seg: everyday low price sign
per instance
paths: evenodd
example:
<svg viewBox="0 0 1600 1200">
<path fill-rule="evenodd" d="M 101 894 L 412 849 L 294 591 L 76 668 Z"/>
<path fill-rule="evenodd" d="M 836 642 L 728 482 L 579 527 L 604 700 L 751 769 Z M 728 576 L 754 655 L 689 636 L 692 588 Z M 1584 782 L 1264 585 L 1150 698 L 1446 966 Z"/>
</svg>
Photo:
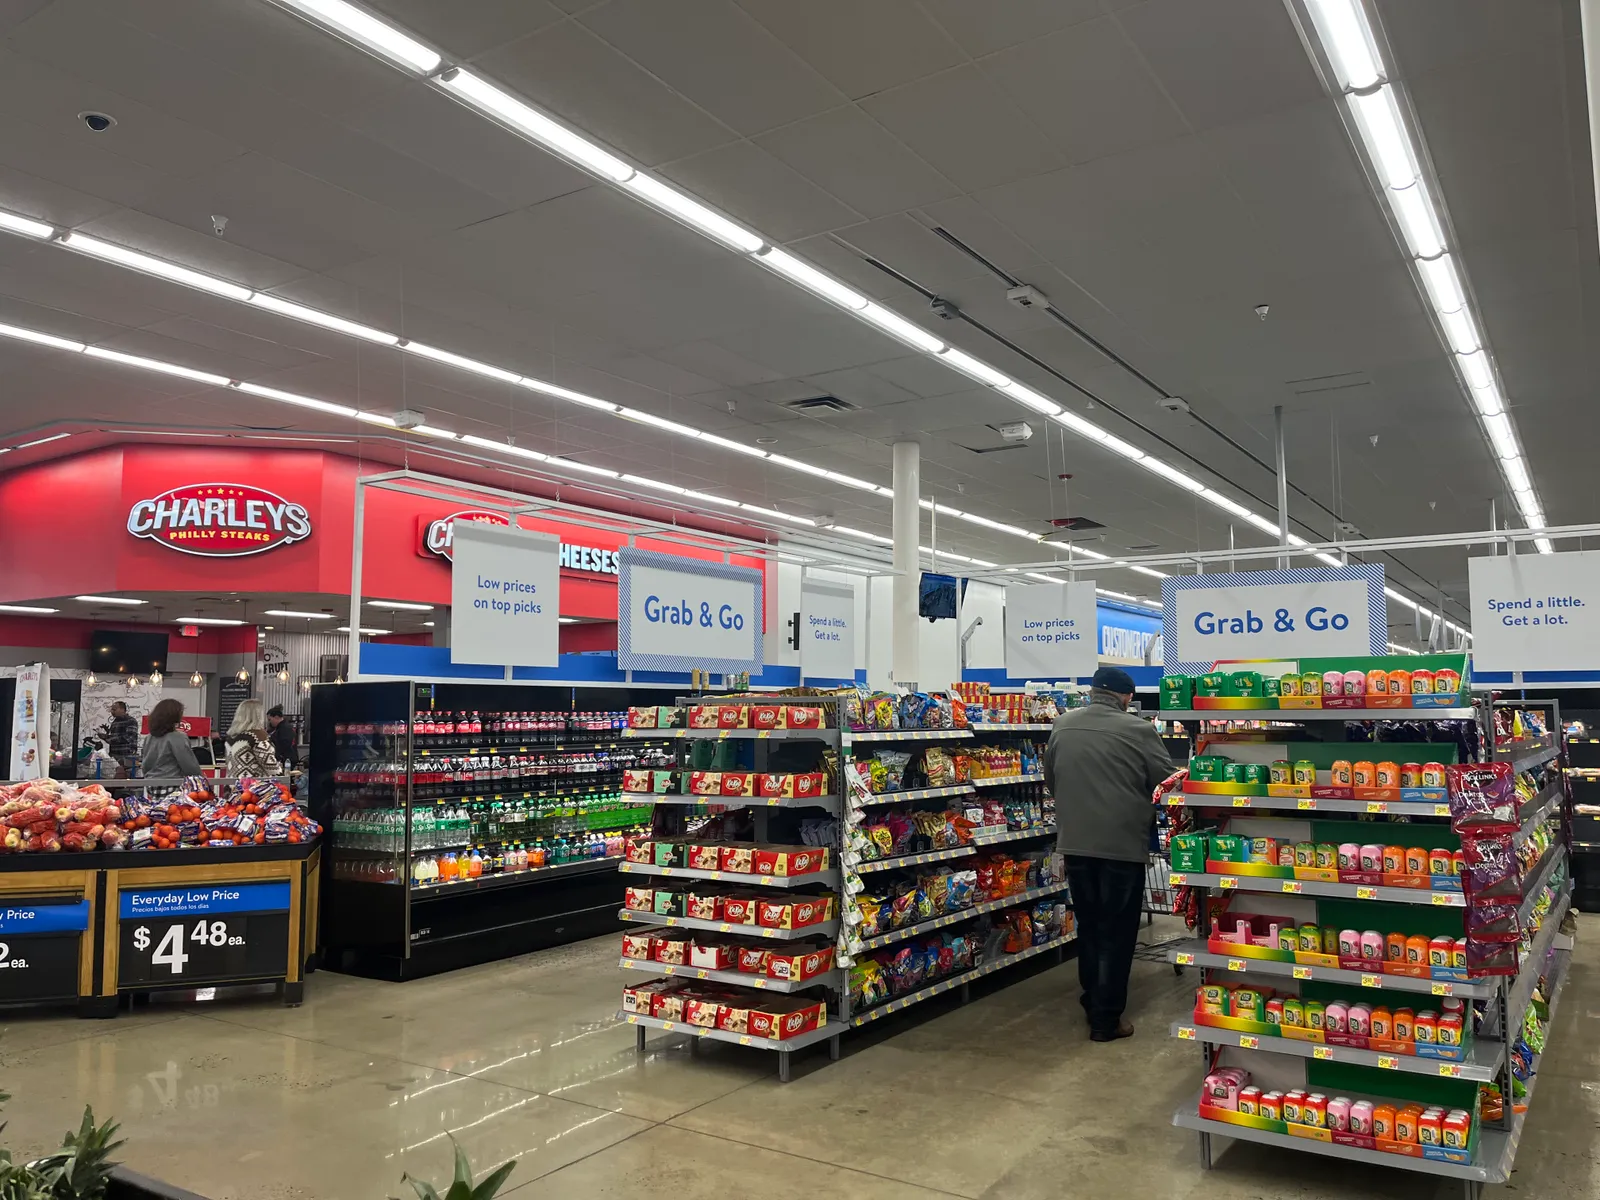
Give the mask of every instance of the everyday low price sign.
<svg viewBox="0 0 1600 1200">
<path fill-rule="evenodd" d="M 451 662 L 554 668 L 559 662 L 559 539 L 554 535 L 480 521 L 463 521 L 452 526 L 452 565 Z"/>
<path fill-rule="evenodd" d="M 802 680 L 853 680 L 855 676 L 855 593 L 849 586 L 808 578 L 803 583 L 799 636 Z"/>
<path fill-rule="evenodd" d="M 283 976 L 287 968 L 290 885 L 286 882 L 210 884 L 120 891 L 118 904 L 119 922 L 118 987 L 179 985 Z"/>
<path fill-rule="evenodd" d="M 619 552 L 619 594 L 618 665 L 622 670 L 685 671 L 700 669 L 721 673 L 760 670 L 762 657 L 762 573 L 756 570 L 627 548 Z"/>
<path fill-rule="evenodd" d="M 1066 583 L 1010 586 L 1005 589 L 1005 672 L 1010 679 L 1056 680 L 1092 676 L 1100 662 L 1097 635 L 1098 607 L 1094 581 L 1075 581 Z"/>
<path fill-rule="evenodd" d="M 1386 653 L 1387 612 L 1382 564 L 1359 564 L 1354 566 L 1173 577 L 1162 581 L 1163 645 L 1168 673 L 1204 674 L 1218 661 L 1376 655 Z"/>
<path fill-rule="evenodd" d="M 1592 671 L 1600 668 L 1600 551 L 1585 551 L 1547 555 L 1527 554 L 1469 559 L 1469 582 L 1472 617 L 1474 669 L 1482 671 Z"/>
</svg>

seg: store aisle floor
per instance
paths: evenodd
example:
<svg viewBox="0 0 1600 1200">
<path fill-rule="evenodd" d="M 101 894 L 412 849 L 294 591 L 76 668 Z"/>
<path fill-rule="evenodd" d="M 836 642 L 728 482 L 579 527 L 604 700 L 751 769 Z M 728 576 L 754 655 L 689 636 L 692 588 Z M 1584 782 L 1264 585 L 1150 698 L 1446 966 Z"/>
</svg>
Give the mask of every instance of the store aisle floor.
<svg viewBox="0 0 1600 1200">
<path fill-rule="evenodd" d="M 655 1200 L 759 1195 L 768 1200 L 923 1200 L 944 1196 L 1005 1200 L 1139 1195 L 1157 1200 L 1241 1200 L 1265 1196 L 1349 1200 L 1428 1200 L 1461 1194 L 1420 1175 L 1344 1164 L 1240 1143 L 1220 1152 L 1215 1172 L 1199 1171 L 1194 1135 L 1169 1126 L 1171 1110 L 1198 1085 L 1199 1052 L 1166 1036 L 1166 1026 L 1190 1004 L 1196 979 L 1155 963 L 1135 963 L 1132 1013 L 1139 1035 L 1111 1045 L 1090 1044 L 1077 1009 L 1072 966 L 1043 970 L 961 1007 L 934 1009 L 871 1030 L 832 1065 L 821 1050 L 797 1057 L 795 1082 L 779 1085 L 772 1055 L 662 1035 L 636 1056 L 633 1029 L 613 1023 L 621 986 L 615 936 L 401 986 L 320 973 L 311 978 L 304 1007 L 286 1011 L 267 997 L 152 1008 L 105 1023 L 63 1018 L 11 1018 L 0 1035 L 0 1087 L 11 1093 L 4 1141 L 20 1158 L 50 1149 L 87 1104 L 123 1123 L 128 1165 L 218 1200 L 361 1200 L 402 1195 L 402 1171 L 440 1182 L 448 1176 L 452 1133 L 482 1170 L 514 1155 L 520 1160 L 505 1196 L 560 1200 L 611 1196 Z M 1514 1179 L 1519 1193 L 1554 1200 L 1600 1195 L 1600 916 L 1580 922 L 1579 949 Z"/>
</svg>

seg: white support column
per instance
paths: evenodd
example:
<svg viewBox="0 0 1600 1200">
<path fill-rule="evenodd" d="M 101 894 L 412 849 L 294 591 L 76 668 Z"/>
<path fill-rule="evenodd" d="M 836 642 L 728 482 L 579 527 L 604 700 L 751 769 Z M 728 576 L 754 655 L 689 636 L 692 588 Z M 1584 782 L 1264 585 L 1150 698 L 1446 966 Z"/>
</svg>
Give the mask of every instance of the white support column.
<svg viewBox="0 0 1600 1200">
<path fill-rule="evenodd" d="M 920 569 L 919 537 L 920 521 L 920 447 L 918 443 L 907 441 L 893 444 L 893 564 L 895 572 L 893 583 L 891 676 L 897 684 L 917 683 L 920 632 L 918 628 Z"/>
</svg>

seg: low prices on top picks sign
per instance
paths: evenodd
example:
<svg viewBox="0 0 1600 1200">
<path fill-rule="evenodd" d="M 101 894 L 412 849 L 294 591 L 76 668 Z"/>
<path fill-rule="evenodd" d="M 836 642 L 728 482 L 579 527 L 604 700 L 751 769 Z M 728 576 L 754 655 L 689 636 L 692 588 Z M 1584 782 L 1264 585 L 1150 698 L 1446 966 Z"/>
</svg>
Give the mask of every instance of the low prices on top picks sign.
<svg viewBox="0 0 1600 1200">
<path fill-rule="evenodd" d="M 1471 558 L 1468 563 L 1475 671 L 1591 671 L 1600 668 L 1600 551 L 1582 551 L 1547 555 L 1530 554 Z"/>
<path fill-rule="evenodd" d="M 1062 679 L 1092 676 L 1099 664 L 1097 628 L 1098 612 L 1096 585 L 1092 580 L 1066 583 L 1012 586 L 1005 589 L 1005 660 L 1007 676 L 1013 679 Z"/>
<path fill-rule="evenodd" d="M 559 662 L 559 539 L 554 535 L 478 521 L 463 521 L 453 527 L 451 663 L 554 667 Z"/>
<path fill-rule="evenodd" d="M 620 551 L 618 665 L 623 670 L 689 671 L 697 669 L 723 673 L 762 669 L 762 572 L 753 569 L 626 548 Z"/>
</svg>

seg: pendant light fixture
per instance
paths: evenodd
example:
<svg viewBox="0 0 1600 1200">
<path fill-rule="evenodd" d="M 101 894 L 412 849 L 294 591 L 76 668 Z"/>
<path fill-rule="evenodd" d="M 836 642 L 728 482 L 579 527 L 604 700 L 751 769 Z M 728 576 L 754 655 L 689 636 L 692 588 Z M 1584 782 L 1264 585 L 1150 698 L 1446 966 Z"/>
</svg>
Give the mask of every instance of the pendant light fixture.
<svg viewBox="0 0 1600 1200">
<path fill-rule="evenodd" d="M 85 676 L 82 683 L 85 687 L 94 688 L 97 684 L 97 677 L 94 671 L 90 670 Z"/>
<path fill-rule="evenodd" d="M 148 682 L 154 686 L 160 686 L 163 679 L 162 673 L 158 670 L 153 670 L 148 677 Z"/>
</svg>

